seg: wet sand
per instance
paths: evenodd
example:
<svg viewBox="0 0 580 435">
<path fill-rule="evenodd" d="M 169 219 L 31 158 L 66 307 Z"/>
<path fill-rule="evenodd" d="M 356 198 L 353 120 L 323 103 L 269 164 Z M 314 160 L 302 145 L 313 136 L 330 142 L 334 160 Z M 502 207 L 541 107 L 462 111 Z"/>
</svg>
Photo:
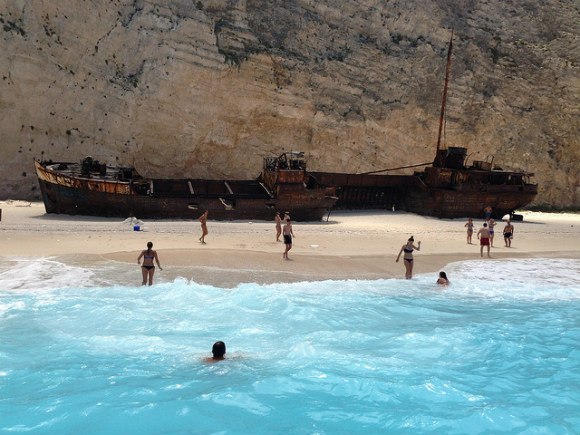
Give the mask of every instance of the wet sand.
<svg viewBox="0 0 580 435">
<path fill-rule="evenodd" d="M 440 219 L 393 211 L 332 212 L 327 221 L 293 224 L 295 236 L 289 260 L 282 260 L 283 243 L 275 241 L 275 222 L 249 221 L 220 222 L 209 219 L 207 244 L 203 245 L 198 241 L 201 231 L 197 216 L 181 221 L 145 221 L 141 226 L 142 231 L 133 231 L 133 225 L 120 219 L 46 214 L 42 203 L 30 203 L 23 201 L 1 202 L 0 240 L 2 258 L 20 257 L 35 258 L 53 256 L 61 261 L 78 263 L 115 262 L 118 267 L 134 268 L 136 281 L 140 281 L 140 272 L 135 259 L 150 240 L 158 252 L 164 270 L 156 273 L 156 282 L 167 282 L 183 275 L 200 283 L 229 287 L 246 282 L 259 283 L 357 279 L 404 278 L 404 262 L 395 263 L 398 252 L 409 236 L 414 235 L 416 241 L 422 241 L 421 250 L 415 253 L 415 274 L 436 273 L 450 263 L 464 260 L 481 259 L 478 241 L 474 234 L 472 245 L 466 244 L 465 219 Z M 498 222 L 492 255 L 496 259 L 543 257 L 580 259 L 580 215 L 523 212 L 524 222 L 514 222 L 515 232 L 511 248 L 506 248 L 501 233 L 506 222 Z M 476 233 L 484 220 L 475 220 Z"/>
</svg>

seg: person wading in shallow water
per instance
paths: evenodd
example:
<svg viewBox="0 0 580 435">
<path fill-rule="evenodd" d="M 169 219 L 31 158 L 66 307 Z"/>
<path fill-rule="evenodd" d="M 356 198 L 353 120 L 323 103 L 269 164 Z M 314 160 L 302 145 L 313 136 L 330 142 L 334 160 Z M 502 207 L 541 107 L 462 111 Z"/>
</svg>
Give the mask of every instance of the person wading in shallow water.
<svg viewBox="0 0 580 435">
<path fill-rule="evenodd" d="M 161 271 L 162 269 L 160 265 L 157 253 L 155 250 L 152 250 L 153 244 L 152 242 L 147 242 L 147 250 L 143 250 L 140 254 L 137 261 L 141 265 L 141 258 L 143 258 L 143 264 L 141 267 L 143 280 L 142 285 L 147 285 L 147 281 L 150 287 L 153 282 L 153 278 L 155 271 L 154 260 Z"/>
<path fill-rule="evenodd" d="M 420 251 L 421 241 L 418 242 L 417 246 L 414 245 L 414 238 L 412 235 L 408 240 L 406 244 L 402 246 L 400 251 L 395 262 L 399 262 L 400 256 L 404 251 L 404 263 L 406 271 L 405 276 L 406 279 L 411 279 L 413 270 L 413 254 L 412 254 L 414 250 Z"/>
<path fill-rule="evenodd" d="M 449 283 L 449 281 L 447 277 L 446 272 L 442 271 L 441 271 L 437 280 L 437 284 L 442 285 L 448 285 Z"/>
</svg>

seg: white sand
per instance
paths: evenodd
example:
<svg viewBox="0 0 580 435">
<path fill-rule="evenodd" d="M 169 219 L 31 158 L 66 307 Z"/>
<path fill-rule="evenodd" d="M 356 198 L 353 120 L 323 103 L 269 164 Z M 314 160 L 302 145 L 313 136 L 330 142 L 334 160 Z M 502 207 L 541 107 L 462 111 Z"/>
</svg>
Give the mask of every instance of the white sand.
<svg viewBox="0 0 580 435">
<path fill-rule="evenodd" d="M 0 242 L 3 257 L 19 256 L 32 257 L 56 256 L 65 261 L 84 259 L 84 261 L 104 260 L 124 262 L 138 273 L 136 258 L 148 241 L 153 241 L 164 270 L 159 272 L 165 280 L 183 273 L 184 269 L 191 268 L 197 282 L 234 286 L 238 282 L 263 282 L 404 277 L 404 262 L 394 263 L 398 252 L 410 235 L 421 241 L 421 250 L 415 253 L 415 273 L 437 272 L 450 262 L 480 258 L 478 242 L 474 234 L 472 246 L 466 243 L 465 220 L 444 220 L 400 212 L 382 211 L 358 212 L 332 212 L 328 221 L 293 224 L 295 239 L 289 262 L 282 259 L 283 243 L 275 241 L 275 223 L 262 221 L 208 222 L 209 233 L 206 246 L 199 243 L 200 225 L 198 221 L 145 221 L 139 233 L 121 219 L 46 214 L 42 203 L 30 203 L 22 201 L 1 201 Z M 524 222 L 514 222 L 515 233 L 511 248 L 506 248 L 501 233 L 506 223 L 500 221 L 495 229 L 497 234 L 492 251 L 492 258 L 539 257 L 580 258 L 580 215 L 523 212 Z M 482 220 L 475 222 L 476 231 L 481 226 Z"/>
</svg>

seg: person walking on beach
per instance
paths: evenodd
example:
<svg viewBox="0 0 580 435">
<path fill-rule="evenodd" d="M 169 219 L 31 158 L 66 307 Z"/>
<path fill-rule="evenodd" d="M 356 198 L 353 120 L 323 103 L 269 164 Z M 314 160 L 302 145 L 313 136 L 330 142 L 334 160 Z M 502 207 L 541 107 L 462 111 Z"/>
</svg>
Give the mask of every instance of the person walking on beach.
<svg viewBox="0 0 580 435">
<path fill-rule="evenodd" d="M 487 223 L 483 223 L 483 227 L 478 231 L 477 236 L 480 241 L 480 253 L 482 258 L 483 256 L 483 249 L 485 245 L 487 248 L 487 256 L 490 257 L 490 233 L 488 228 L 487 227 Z"/>
<path fill-rule="evenodd" d="M 488 222 L 488 226 L 490 237 L 490 247 L 493 247 L 493 244 L 495 231 L 494 229 L 497 223 L 496 222 L 493 218 L 490 218 Z"/>
<path fill-rule="evenodd" d="M 442 285 L 448 285 L 449 283 L 449 281 L 445 272 L 443 271 L 441 271 L 437 280 L 437 284 Z"/>
<path fill-rule="evenodd" d="M 398 263 L 402 252 L 404 252 L 404 256 L 403 256 L 406 273 L 405 274 L 405 279 L 411 279 L 413 270 L 413 254 L 412 254 L 414 250 L 420 251 L 421 241 L 418 242 L 417 246 L 414 245 L 414 238 L 412 235 L 408 240 L 406 244 L 402 246 L 396 260 Z"/>
<path fill-rule="evenodd" d="M 202 244 L 206 244 L 205 240 L 205 236 L 208 234 L 207 225 L 208 212 L 207 210 L 199 217 L 198 221 L 199 220 L 201 224 L 202 234 L 200 238 L 199 239 Z"/>
<path fill-rule="evenodd" d="M 288 253 L 292 248 L 292 239 L 294 236 L 291 221 L 289 217 L 284 221 L 286 222 L 283 228 L 283 237 L 285 246 L 285 250 L 283 254 L 283 259 L 289 260 L 288 259 Z"/>
<path fill-rule="evenodd" d="M 276 232 L 276 240 L 277 242 L 280 241 L 280 237 L 282 233 L 282 220 L 279 212 L 276 212 L 275 218 Z"/>
<path fill-rule="evenodd" d="M 143 250 L 138 257 L 137 262 L 141 265 L 141 258 L 143 258 L 143 264 L 141 267 L 143 280 L 142 285 L 147 285 L 147 281 L 150 287 L 153 282 L 153 278 L 155 271 L 154 260 L 161 271 L 162 269 L 160 265 L 157 252 L 154 250 L 152 250 L 153 244 L 152 242 L 147 242 L 147 250 Z"/>
<path fill-rule="evenodd" d="M 468 244 L 472 244 L 473 227 L 474 227 L 473 221 L 472 218 L 468 218 L 468 222 L 463 226 L 467 228 L 467 242 Z"/>
<path fill-rule="evenodd" d="M 508 220 L 503 230 L 504 241 L 506 247 L 511 247 L 511 242 L 513 238 L 514 230 L 514 228 L 510 220 Z"/>
</svg>

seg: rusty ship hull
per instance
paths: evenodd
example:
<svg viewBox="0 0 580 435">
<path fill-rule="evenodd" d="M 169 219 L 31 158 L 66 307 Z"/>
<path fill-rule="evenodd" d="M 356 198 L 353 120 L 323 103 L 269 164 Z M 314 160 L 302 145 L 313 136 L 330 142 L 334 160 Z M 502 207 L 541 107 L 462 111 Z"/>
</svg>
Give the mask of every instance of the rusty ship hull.
<svg viewBox="0 0 580 435">
<path fill-rule="evenodd" d="M 290 212 L 293 220 L 304 221 L 320 220 L 336 201 L 333 188 L 306 187 L 302 179 L 309 176 L 304 170 L 277 170 L 274 185 L 268 187 L 261 178 L 253 180 L 156 179 L 146 179 L 138 176 L 133 168 L 120 168 L 101 165 L 83 170 L 82 165 L 77 163 L 35 161 L 35 167 L 46 212 L 74 215 L 85 215 L 126 218 L 130 216 L 152 219 L 194 219 L 207 210 L 211 219 L 220 220 L 254 219 L 259 220 L 272 220 L 276 211 Z"/>
<path fill-rule="evenodd" d="M 425 185 L 424 189 L 410 190 L 402 202 L 401 208 L 416 213 L 440 218 L 483 217 L 485 207 L 491 207 L 493 219 L 501 219 L 506 215 L 510 215 L 531 203 L 537 195 L 537 185 L 531 182 L 532 173 L 495 170 L 441 168 L 434 167 L 426 169 L 424 173 L 418 175 Z"/>
<path fill-rule="evenodd" d="M 480 217 L 484 215 L 484 208 L 491 207 L 493 217 L 499 219 L 531 203 L 537 194 L 537 184 L 531 183 L 532 173 L 521 171 L 507 171 L 499 169 L 492 169 L 491 163 L 478 161 L 467 167 L 464 163 L 466 148 L 454 148 L 440 150 L 433 164 L 422 171 L 409 175 L 350 174 L 325 172 L 313 172 L 312 174 L 321 185 L 331 185 L 337 188 L 338 201 L 335 205 L 335 209 L 393 209 L 442 218 Z"/>
</svg>

